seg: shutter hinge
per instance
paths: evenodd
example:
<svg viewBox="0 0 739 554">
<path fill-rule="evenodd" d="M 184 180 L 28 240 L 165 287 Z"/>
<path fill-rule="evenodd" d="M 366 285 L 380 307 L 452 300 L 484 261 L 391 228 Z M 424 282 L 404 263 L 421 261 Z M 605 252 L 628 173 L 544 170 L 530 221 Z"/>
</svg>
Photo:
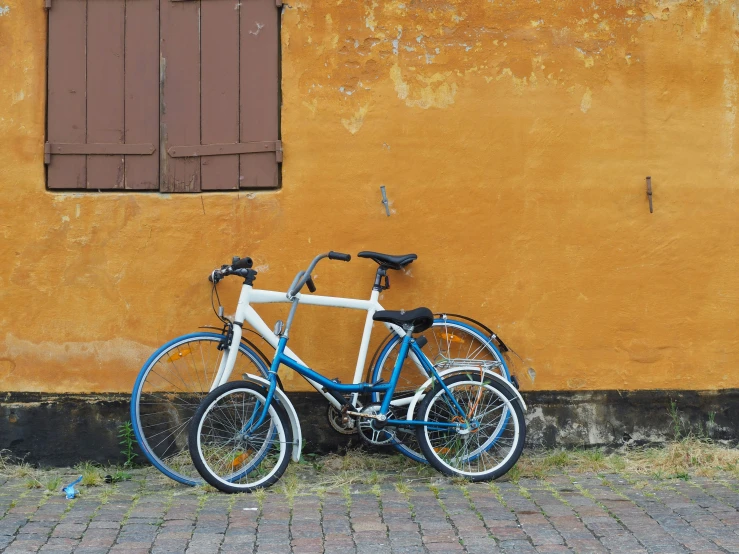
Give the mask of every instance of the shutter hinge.
<svg viewBox="0 0 739 554">
<path fill-rule="evenodd" d="M 51 9 L 52 5 L 52 0 L 45 0 L 45 4 L 44 6 L 47 10 Z"/>
<path fill-rule="evenodd" d="M 45 165 L 49 165 L 51 162 L 51 145 L 49 142 L 45 142 L 44 149 L 44 161 Z M 47 2 L 49 1 L 51 0 L 47 0 Z"/>
<path fill-rule="evenodd" d="M 282 163 L 283 161 L 283 153 L 282 144 L 281 140 L 277 140 L 275 143 L 276 147 L 275 149 L 276 157 L 276 162 L 278 163 Z"/>
<path fill-rule="evenodd" d="M 282 7 L 283 3 L 282 0 L 275 0 L 276 7 Z M 49 1 L 51 0 L 46 0 Z"/>
</svg>

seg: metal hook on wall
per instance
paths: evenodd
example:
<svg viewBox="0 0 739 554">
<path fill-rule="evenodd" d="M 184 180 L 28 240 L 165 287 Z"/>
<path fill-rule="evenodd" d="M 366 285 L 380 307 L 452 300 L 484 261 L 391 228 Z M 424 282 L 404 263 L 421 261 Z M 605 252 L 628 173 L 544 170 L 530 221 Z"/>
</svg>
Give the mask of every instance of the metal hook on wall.
<svg viewBox="0 0 739 554">
<path fill-rule="evenodd" d="M 388 217 L 390 216 L 389 203 L 386 193 L 386 190 L 384 185 L 380 186 L 380 187 L 382 198 L 382 203 L 384 204 L 385 208 L 386 214 Z"/>
<path fill-rule="evenodd" d="M 646 179 L 647 197 L 648 195 L 650 213 L 653 213 L 653 200 L 652 198 L 653 196 L 651 180 L 651 176 L 647 176 Z"/>
</svg>

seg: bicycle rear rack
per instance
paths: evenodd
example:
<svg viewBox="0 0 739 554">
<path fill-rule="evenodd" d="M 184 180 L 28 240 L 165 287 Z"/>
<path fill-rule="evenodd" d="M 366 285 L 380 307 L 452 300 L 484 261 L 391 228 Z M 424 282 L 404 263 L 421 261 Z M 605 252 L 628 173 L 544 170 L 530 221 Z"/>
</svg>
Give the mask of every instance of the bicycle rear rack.
<svg viewBox="0 0 739 554">
<path fill-rule="evenodd" d="M 492 360 L 464 359 L 462 358 L 449 358 L 438 362 L 434 367 L 438 370 L 456 369 L 467 370 L 489 370 L 491 371 L 495 368 L 499 368 L 503 365 L 500 362 Z"/>
</svg>

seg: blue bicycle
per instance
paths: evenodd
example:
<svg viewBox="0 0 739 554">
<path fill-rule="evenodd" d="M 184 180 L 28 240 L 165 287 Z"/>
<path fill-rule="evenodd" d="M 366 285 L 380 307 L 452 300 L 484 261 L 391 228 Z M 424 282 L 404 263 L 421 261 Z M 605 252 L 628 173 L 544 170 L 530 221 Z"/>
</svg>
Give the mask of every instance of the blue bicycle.
<svg viewBox="0 0 739 554">
<path fill-rule="evenodd" d="M 350 255 L 331 252 L 316 257 L 306 271 L 299 272 L 287 293 L 291 305 L 286 324 L 278 322 L 274 331 L 277 341 L 275 354 L 266 378 L 255 375 L 245 375 L 244 380 L 228 382 L 213 389 L 200 404 L 190 423 L 188 445 L 193 464 L 202 477 L 224 493 L 248 492 L 275 484 L 301 447 L 300 424 L 292 404 L 278 385 L 277 371 L 284 365 L 302 376 L 334 405 L 339 421 L 356 421 L 363 438 L 374 444 L 398 444 L 400 435 L 413 432 L 423 455 L 433 467 L 448 475 L 462 476 L 473 481 L 494 479 L 506 473 L 518 460 L 524 445 L 526 429 L 523 413 L 526 408 L 520 393 L 499 371 L 498 362 L 472 359 L 447 359 L 441 364 L 430 361 L 417 337 L 435 324 L 434 314 L 426 308 L 403 311 L 378 310 L 371 318 L 402 330 L 397 356 L 387 380 L 346 384 L 330 379 L 301 363 L 286 346 L 304 285 L 316 290 L 310 274 L 322 258 L 349 261 Z M 212 273 L 211 278 L 215 283 L 229 275 L 240 275 L 245 281 L 234 322 L 241 322 L 248 317 L 250 293 L 257 272 L 247 268 L 225 267 Z M 395 397 L 405 362 L 409 359 L 421 366 L 429 379 L 418 387 L 412 396 Z M 229 375 L 228 362 L 224 362 L 220 374 Z"/>
</svg>

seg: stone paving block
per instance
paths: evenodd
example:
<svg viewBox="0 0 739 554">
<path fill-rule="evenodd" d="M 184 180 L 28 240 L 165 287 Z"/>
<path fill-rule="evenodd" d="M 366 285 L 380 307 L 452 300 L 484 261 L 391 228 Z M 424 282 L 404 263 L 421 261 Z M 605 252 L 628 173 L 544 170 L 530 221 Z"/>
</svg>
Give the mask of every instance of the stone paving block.
<svg viewBox="0 0 739 554">
<path fill-rule="evenodd" d="M 87 524 L 79 523 L 69 523 L 65 520 L 54 528 L 52 532 L 52 537 L 61 537 L 75 539 L 80 539 L 87 528 Z"/>
<path fill-rule="evenodd" d="M 326 544 L 324 547 L 324 554 L 344 554 L 355 553 L 356 550 L 352 543 L 350 547 L 342 545 L 334 546 Z"/>
<path fill-rule="evenodd" d="M 399 546 L 397 547 L 392 547 L 390 551 L 394 554 L 426 554 L 426 551 L 423 546 Z"/>
<path fill-rule="evenodd" d="M 571 549 L 563 545 L 555 544 L 548 544 L 546 545 L 540 545 L 536 546 L 536 552 L 542 554 L 555 554 L 570 553 L 573 551 Z"/>
<path fill-rule="evenodd" d="M 429 552 L 464 552 L 463 546 L 458 542 L 453 542 L 440 542 L 428 543 L 424 542 L 424 545 Z"/>
<path fill-rule="evenodd" d="M 13 549 L 25 551 L 36 551 L 48 541 L 48 537 L 44 536 L 23 535 L 15 538 L 8 546 L 8 550 Z"/>
<path fill-rule="evenodd" d="M 526 540 L 504 540 L 500 541 L 499 545 L 502 552 L 529 553 L 536 553 L 535 548 Z"/>
<path fill-rule="evenodd" d="M 485 538 L 478 538 L 471 540 L 465 540 L 463 543 L 465 551 L 470 554 L 496 554 L 500 552 L 500 550 L 495 540 L 486 536 Z"/>
<path fill-rule="evenodd" d="M 423 544 L 423 538 L 419 533 L 414 535 L 403 535 L 395 536 L 391 535 L 388 537 L 388 541 L 392 547 L 413 546 L 419 546 Z"/>
</svg>

